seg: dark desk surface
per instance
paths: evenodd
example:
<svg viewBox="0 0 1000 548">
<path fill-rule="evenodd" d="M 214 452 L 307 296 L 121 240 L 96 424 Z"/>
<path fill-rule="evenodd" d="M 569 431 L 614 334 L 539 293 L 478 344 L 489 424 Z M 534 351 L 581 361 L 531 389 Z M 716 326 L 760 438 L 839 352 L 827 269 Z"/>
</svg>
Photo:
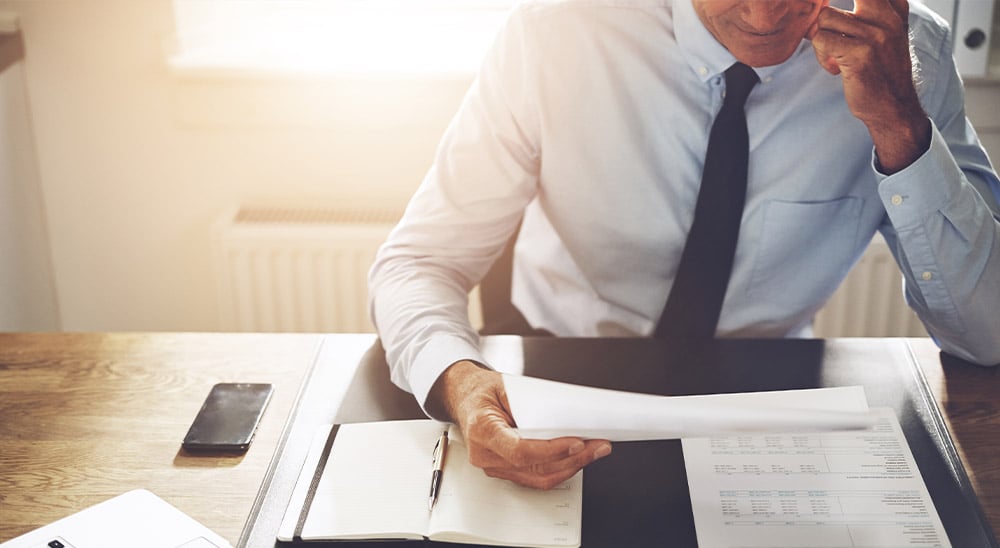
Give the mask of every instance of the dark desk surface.
<svg viewBox="0 0 1000 548">
<path fill-rule="evenodd" d="M 80 509 L 133 488 L 146 487 L 233 542 L 238 542 L 300 385 L 325 337 L 318 335 L 274 334 L 0 334 L 0 543 Z M 993 529 L 1000 531 L 1000 406 L 995 396 L 1000 388 L 1000 372 L 959 364 L 941 364 L 935 346 L 927 339 L 908 339 L 907 344 L 922 367 Z M 227 381 L 272 382 L 277 389 L 250 450 L 244 456 L 210 457 L 186 455 L 178 443 L 212 384 Z M 357 357 L 375 338 L 367 335 L 333 335 L 324 344 L 346 349 L 343 355 Z M 332 399 L 341 398 L 354 372 L 353 357 L 337 365 L 342 383 L 330 388 Z M 872 340 L 828 340 L 827 349 L 842 353 L 863 352 Z"/>
</svg>

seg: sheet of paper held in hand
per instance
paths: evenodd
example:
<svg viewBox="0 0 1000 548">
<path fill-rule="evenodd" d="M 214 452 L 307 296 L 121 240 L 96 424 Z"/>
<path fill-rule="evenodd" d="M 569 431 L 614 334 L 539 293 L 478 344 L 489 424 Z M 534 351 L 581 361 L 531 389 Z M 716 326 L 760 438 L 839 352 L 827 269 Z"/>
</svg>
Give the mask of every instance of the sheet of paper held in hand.
<svg viewBox="0 0 1000 548">
<path fill-rule="evenodd" d="M 749 435 L 681 440 L 699 548 L 839 547 L 844 546 L 885 547 L 951 547 L 950 543 L 892 408 L 873 408 L 876 424 L 871 430 L 785 435 Z"/>
<path fill-rule="evenodd" d="M 523 376 L 504 374 L 504 382 L 513 417 L 523 438 L 548 439 L 564 436 L 627 441 L 686 438 L 759 432 L 810 432 L 866 429 L 874 424 L 863 389 L 859 386 L 801 390 L 671 397 L 600 389 Z"/>
</svg>

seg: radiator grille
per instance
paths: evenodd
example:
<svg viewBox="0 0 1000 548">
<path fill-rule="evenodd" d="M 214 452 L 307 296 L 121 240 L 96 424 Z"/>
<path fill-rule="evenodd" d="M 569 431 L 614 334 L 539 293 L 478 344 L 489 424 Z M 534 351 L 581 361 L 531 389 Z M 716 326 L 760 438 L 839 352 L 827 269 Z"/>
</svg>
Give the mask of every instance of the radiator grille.
<svg viewBox="0 0 1000 548">
<path fill-rule="evenodd" d="M 814 329 L 816 337 L 926 337 L 927 333 L 917 316 L 905 303 L 902 293 L 902 276 L 884 239 L 877 234 L 862 257 L 839 288 L 815 318 Z"/>
<path fill-rule="evenodd" d="M 374 332 L 367 310 L 367 273 L 378 249 L 402 214 L 398 211 L 370 209 L 310 209 L 242 208 L 224 217 L 215 227 L 213 241 L 223 330 L 258 332 Z M 884 240 L 877 235 L 864 256 L 815 320 L 815 332 L 818 337 L 887 336 L 926 336 L 926 332 L 914 313 L 905 305 L 901 292 L 901 276 Z M 478 287 L 470 297 L 470 317 L 475 325 L 481 325 Z"/>
<path fill-rule="evenodd" d="M 374 332 L 367 310 L 367 274 L 379 245 L 383 242 L 400 216 L 401 212 L 382 210 L 258 209 L 246 208 L 225 216 L 215 227 L 213 242 L 219 291 L 222 329 L 229 331 L 262 332 Z"/>
</svg>

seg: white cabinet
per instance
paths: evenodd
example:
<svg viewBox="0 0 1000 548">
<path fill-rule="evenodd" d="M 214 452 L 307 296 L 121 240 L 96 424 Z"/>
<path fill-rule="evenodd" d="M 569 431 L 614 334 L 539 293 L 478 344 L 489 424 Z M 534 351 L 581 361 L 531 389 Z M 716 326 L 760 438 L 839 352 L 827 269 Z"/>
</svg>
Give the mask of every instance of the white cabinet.
<svg viewBox="0 0 1000 548">
<path fill-rule="evenodd" d="M 948 21 L 953 29 L 955 58 L 960 73 L 965 77 L 988 77 L 1000 61 L 1000 37 L 997 33 L 995 21 L 997 13 L 997 0 L 921 0 L 928 6 Z"/>
</svg>

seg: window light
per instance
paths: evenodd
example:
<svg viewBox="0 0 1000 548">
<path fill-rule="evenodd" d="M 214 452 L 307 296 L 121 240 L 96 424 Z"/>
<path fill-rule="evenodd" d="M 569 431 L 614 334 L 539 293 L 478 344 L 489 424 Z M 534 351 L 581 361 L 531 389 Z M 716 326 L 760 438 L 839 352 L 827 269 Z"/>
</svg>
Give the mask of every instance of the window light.
<svg viewBox="0 0 1000 548">
<path fill-rule="evenodd" d="M 332 73 L 392 74 L 473 72 L 478 66 L 511 5 L 513 0 L 174 0 L 176 27 L 176 50 L 171 60 L 173 66 L 188 70 L 211 70 L 253 73 Z"/>
</svg>

